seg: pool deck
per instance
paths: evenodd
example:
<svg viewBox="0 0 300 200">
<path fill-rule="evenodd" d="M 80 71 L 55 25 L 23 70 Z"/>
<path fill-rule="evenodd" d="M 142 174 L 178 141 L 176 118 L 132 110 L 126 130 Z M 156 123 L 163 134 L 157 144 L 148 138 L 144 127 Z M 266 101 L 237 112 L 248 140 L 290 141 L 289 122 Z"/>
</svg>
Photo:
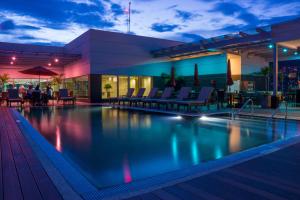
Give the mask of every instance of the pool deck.
<svg viewBox="0 0 300 200">
<path fill-rule="evenodd" d="M 151 192 L 130 198 L 127 200 L 142 200 L 146 199 L 157 200 L 177 200 L 181 199 L 198 200 L 204 199 L 209 200 L 236 199 L 250 200 L 255 199 L 269 199 L 273 200 L 296 199 L 300 199 L 300 144 L 294 145 L 267 155 L 240 164 L 187 181 L 166 187 L 161 188 Z"/>
<path fill-rule="evenodd" d="M 140 194 L 129 199 L 166 199 L 170 200 L 183 199 L 238 199 L 278 199 L 300 199 L 300 143 L 297 143 L 271 153 L 271 152 L 257 158 L 201 176 L 156 188 L 145 193 L 135 193 L 133 190 L 131 195 Z M 61 188 L 54 181 L 53 174 L 49 174 L 40 160 L 41 158 L 33 150 L 32 144 L 28 141 L 13 115 L 12 109 L 0 107 L 0 140 L 1 144 L 0 151 L 0 200 L 5 199 L 52 199 L 63 199 L 67 196 L 61 192 Z M 82 196 L 83 199 L 90 199 Z M 71 197 L 67 199 L 75 199 Z"/>
<path fill-rule="evenodd" d="M 1 195 L 0 199 L 15 200 L 23 199 L 40 200 L 56 200 L 62 199 L 62 197 L 54 185 L 28 143 L 22 134 L 15 121 L 9 109 L 0 107 L 0 140 L 1 144 L 0 149 L 0 195 Z"/>
</svg>

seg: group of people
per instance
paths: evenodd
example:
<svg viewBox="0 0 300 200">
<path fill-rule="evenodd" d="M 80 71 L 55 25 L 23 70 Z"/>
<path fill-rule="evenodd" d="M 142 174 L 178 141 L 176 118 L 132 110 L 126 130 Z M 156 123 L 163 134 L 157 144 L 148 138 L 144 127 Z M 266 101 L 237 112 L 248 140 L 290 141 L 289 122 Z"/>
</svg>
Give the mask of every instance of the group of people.
<svg viewBox="0 0 300 200">
<path fill-rule="evenodd" d="M 25 94 L 24 99 L 30 100 L 33 105 L 40 104 L 47 104 L 49 100 L 49 99 L 53 99 L 53 90 L 51 86 L 52 85 L 47 85 L 46 89 L 43 93 L 42 90 L 41 92 L 40 85 L 38 85 L 34 88 L 31 84 L 28 88 L 28 89 Z M 19 89 L 20 91 L 20 88 Z"/>
</svg>

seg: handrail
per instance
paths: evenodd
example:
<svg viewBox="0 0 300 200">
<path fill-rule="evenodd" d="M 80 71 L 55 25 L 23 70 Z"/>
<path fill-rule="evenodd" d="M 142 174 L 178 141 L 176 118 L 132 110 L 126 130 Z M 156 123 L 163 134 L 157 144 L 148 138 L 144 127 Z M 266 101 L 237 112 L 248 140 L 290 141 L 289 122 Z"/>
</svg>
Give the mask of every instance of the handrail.
<svg viewBox="0 0 300 200">
<path fill-rule="evenodd" d="M 278 112 L 280 110 L 280 106 L 279 104 L 278 108 L 276 108 L 274 112 L 272 114 L 270 118 L 273 119 L 274 119 L 274 117 Z M 282 101 L 282 103 L 285 103 L 285 119 L 287 119 L 287 112 L 288 102 L 286 101 Z"/>
<path fill-rule="evenodd" d="M 254 102 L 251 98 L 247 100 L 240 109 L 234 112 L 232 112 L 232 118 L 235 119 L 235 116 L 239 113 L 251 102 L 251 115 L 253 115 L 254 106 Z"/>
</svg>

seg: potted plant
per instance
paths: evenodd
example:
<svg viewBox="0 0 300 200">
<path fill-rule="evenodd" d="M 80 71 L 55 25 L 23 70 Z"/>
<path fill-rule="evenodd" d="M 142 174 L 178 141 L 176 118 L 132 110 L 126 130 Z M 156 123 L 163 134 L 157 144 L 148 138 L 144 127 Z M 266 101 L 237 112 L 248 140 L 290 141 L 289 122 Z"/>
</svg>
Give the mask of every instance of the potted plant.
<svg viewBox="0 0 300 200">
<path fill-rule="evenodd" d="M 105 83 L 104 89 L 105 89 L 107 94 L 107 98 L 110 98 L 110 89 L 112 89 L 112 88 L 111 84 L 107 83 L 106 85 Z"/>
<path fill-rule="evenodd" d="M 9 75 L 5 73 L 4 74 L 0 74 L 0 79 L 1 87 L 1 91 L 5 91 L 5 85 L 8 81 L 9 79 Z"/>
<path fill-rule="evenodd" d="M 64 80 L 63 76 L 65 75 L 62 74 L 58 74 L 60 75 L 54 76 L 53 75 L 52 80 L 51 84 L 55 86 L 58 86 L 58 89 L 60 89 L 62 84 Z"/>
</svg>

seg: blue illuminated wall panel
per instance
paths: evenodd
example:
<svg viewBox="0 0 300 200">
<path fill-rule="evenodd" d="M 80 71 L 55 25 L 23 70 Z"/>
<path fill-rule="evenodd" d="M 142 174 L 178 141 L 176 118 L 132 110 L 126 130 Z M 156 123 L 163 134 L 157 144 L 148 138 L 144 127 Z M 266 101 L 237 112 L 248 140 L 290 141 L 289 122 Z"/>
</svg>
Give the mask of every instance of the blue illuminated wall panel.
<svg viewBox="0 0 300 200">
<path fill-rule="evenodd" d="M 206 75 L 221 74 L 226 73 L 226 54 L 218 54 L 220 55 L 215 55 L 196 58 L 187 59 L 173 62 L 162 62 L 146 64 L 129 67 L 103 71 L 103 74 L 127 75 L 151 76 L 159 76 L 163 73 L 170 74 L 171 69 L 172 65 L 175 67 L 176 75 L 181 76 L 193 76 L 194 72 L 194 66 L 197 62 L 198 66 L 199 75 Z"/>
</svg>

